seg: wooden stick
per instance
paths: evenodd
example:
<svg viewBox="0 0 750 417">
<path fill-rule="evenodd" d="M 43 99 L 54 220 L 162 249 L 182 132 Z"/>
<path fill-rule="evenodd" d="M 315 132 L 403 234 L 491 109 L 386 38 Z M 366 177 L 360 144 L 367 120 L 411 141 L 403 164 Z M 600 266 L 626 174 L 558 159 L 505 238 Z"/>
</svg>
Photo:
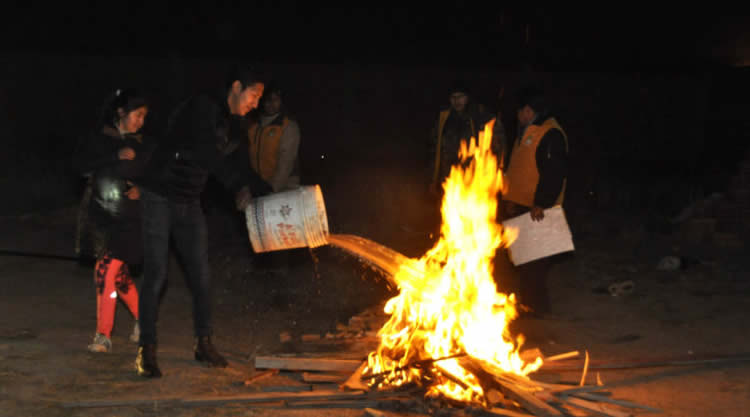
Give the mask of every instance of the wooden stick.
<svg viewBox="0 0 750 417">
<path fill-rule="evenodd" d="M 466 390 L 470 387 L 469 386 L 457 376 L 455 375 L 451 372 L 443 367 L 439 366 L 441 365 L 436 365 L 440 374 L 441 375 L 458 385 L 465 390 Z"/>
<path fill-rule="evenodd" d="M 244 386 L 248 386 L 255 382 L 262 380 L 277 374 L 279 373 L 279 369 L 272 369 L 266 371 L 260 372 L 256 374 L 244 381 Z"/>
<path fill-rule="evenodd" d="M 585 381 L 587 374 L 589 362 L 589 358 L 588 351 L 586 350 L 584 366 L 582 375 L 581 380 L 579 386 L 584 386 Z"/>
<path fill-rule="evenodd" d="M 743 355 L 739 356 L 729 357 L 707 358 L 705 359 L 667 360 L 662 361 L 656 360 L 635 360 L 631 362 L 594 362 L 589 365 L 589 369 L 630 369 L 659 367 L 682 366 L 690 366 L 708 364 L 717 364 L 750 361 L 750 355 Z M 561 363 L 559 364 L 546 362 L 537 372 L 547 372 L 576 371 L 580 369 L 580 365 L 569 364 Z"/>
<path fill-rule="evenodd" d="M 579 351 L 573 351 L 569 352 L 556 355 L 550 356 L 544 359 L 544 362 L 557 361 L 567 359 L 574 357 L 576 357 L 579 355 Z"/>
<path fill-rule="evenodd" d="M 256 369 L 271 369 L 294 370 L 317 371 L 354 372 L 362 362 L 357 360 L 330 359 L 320 358 L 305 358 L 285 357 L 259 356 L 255 358 L 255 365 Z"/>
<path fill-rule="evenodd" d="M 363 375 L 361 380 L 365 380 L 373 378 L 377 378 L 391 374 L 393 372 L 398 372 L 406 370 L 413 367 L 423 367 L 426 365 L 430 365 L 437 362 L 445 360 L 457 358 L 462 358 L 468 355 L 465 353 L 459 353 L 457 354 L 441 358 L 429 359 L 421 360 L 406 364 L 406 365 L 376 374 L 368 375 Z"/>
<path fill-rule="evenodd" d="M 346 381 L 346 374 L 323 374 L 307 372 L 302 373 L 302 378 L 304 382 L 317 383 L 340 383 Z"/>
</svg>

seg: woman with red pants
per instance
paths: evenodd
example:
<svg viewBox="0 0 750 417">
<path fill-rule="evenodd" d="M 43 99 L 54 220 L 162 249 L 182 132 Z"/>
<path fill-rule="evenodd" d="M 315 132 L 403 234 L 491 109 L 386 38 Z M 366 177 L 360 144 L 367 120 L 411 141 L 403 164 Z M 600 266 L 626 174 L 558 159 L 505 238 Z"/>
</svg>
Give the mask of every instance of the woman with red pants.
<svg viewBox="0 0 750 417">
<path fill-rule="evenodd" d="M 82 139 L 75 154 L 74 163 L 82 175 L 90 177 L 90 200 L 81 204 L 88 207 L 88 214 L 93 230 L 89 234 L 94 240 L 96 263 L 94 274 L 97 299 L 97 329 L 92 343 L 88 345 L 88 350 L 94 352 L 109 352 L 112 348 L 111 336 L 117 299 L 121 299 L 128 308 L 136 321 L 130 340 L 137 343 L 139 337 L 138 316 L 138 295 L 130 271 L 131 267 L 142 263 L 142 253 L 140 191 L 135 184 L 150 156 L 152 146 L 144 141 L 143 136 L 138 133 L 142 127 L 148 111 L 148 104 L 143 94 L 132 90 L 117 90 L 107 101 L 103 109 L 101 120 L 94 132 Z"/>
</svg>

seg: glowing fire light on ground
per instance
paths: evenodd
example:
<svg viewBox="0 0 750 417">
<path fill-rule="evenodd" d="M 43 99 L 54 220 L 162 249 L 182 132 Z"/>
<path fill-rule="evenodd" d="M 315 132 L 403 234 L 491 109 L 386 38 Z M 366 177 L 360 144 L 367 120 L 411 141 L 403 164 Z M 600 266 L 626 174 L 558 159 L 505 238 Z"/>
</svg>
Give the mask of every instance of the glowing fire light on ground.
<svg viewBox="0 0 750 417">
<path fill-rule="evenodd" d="M 369 355 L 365 375 L 383 375 L 368 382 L 378 388 L 398 386 L 411 382 L 427 387 L 427 396 L 443 395 L 457 401 L 480 401 L 484 393 L 476 377 L 461 365 L 460 358 L 442 359 L 453 356 L 470 357 L 487 364 L 494 369 L 525 376 L 541 367 L 543 361 L 539 357 L 532 363 L 524 363 L 518 353 L 524 339 L 520 334 L 515 340 L 508 330 L 509 323 L 517 316 L 515 295 L 499 293 L 493 278 L 492 261 L 498 248 L 509 245 L 516 237 L 515 231 L 505 230 L 496 222 L 498 193 L 503 189 L 502 173 L 498 168 L 497 157 L 490 151 L 494 121 L 486 125 L 478 140 L 462 141 L 459 153 L 461 164 L 453 167 L 443 186 L 441 238 L 421 259 L 409 259 L 394 277 L 400 291 L 399 295 L 389 300 L 384 309 L 391 317 L 379 332 L 380 347 Z M 430 365 L 416 367 L 420 360 Z"/>
</svg>

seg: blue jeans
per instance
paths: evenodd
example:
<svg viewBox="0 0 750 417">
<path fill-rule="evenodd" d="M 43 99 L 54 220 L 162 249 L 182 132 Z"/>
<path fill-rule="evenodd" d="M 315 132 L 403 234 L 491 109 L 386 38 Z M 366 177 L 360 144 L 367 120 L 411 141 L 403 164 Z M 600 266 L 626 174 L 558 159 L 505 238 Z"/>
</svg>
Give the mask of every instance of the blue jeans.
<svg viewBox="0 0 750 417">
<path fill-rule="evenodd" d="M 211 336 L 211 283 L 208 257 L 206 221 L 199 200 L 187 203 L 176 203 L 158 194 L 141 189 L 144 252 L 143 281 L 139 297 L 139 307 L 140 345 L 157 344 L 156 325 L 158 316 L 159 298 L 167 278 L 169 241 L 171 235 L 178 257 L 183 265 L 187 283 L 192 293 L 194 330 L 196 337 Z"/>
</svg>

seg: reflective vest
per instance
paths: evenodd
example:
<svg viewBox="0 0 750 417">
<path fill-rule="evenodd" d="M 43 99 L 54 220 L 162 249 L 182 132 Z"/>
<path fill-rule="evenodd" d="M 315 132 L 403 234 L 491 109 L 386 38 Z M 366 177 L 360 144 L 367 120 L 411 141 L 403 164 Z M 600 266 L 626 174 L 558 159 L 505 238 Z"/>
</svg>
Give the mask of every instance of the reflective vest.
<svg viewBox="0 0 750 417">
<path fill-rule="evenodd" d="M 443 141 L 443 130 L 446 122 L 450 114 L 450 109 L 444 110 L 439 113 L 437 137 L 437 143 L 435 155 L 435 160 L 433 176 L 433 183 L 436 183 L 438 181 L 440 170 L 441 156 Z M 472 137 L 476 137 L 476 131 L 475 127 L 474 120 L 470 118 Z M 464 138 L 468 142 L 470 138 Z"/>
<path fill-rule="evenodd" d="M 541 140 L 550 129 L 559 129 L 565 141 L 566 153 L 568 149 L 568 142 L 566 134 L 554 118 L 550 118 L 540 125 L 528 125 L 521 140 L 517 140 L 514 145 L 504 183 L 503 199 L 529 207 L 533 207 L 535 194 L 539 179 L 539 173 L 536 158 L 536 151 Z M 567 180 L 565 179 L 555 205 L 561 205 L 563 201 Z"/>
<path fill-rule="evenodd" d="M 280 143 L 281 136 L 289 123 L 289 119 L 285 116 L 280 123 L 273 122 L 259 129 L 259 123 L 253 124 L 249 130 L 248 134 L 249 144 L 249 155 L 252 168 L 266 181 L 270 182 L 275 172 L 277 166 Z"/>
</svg>

